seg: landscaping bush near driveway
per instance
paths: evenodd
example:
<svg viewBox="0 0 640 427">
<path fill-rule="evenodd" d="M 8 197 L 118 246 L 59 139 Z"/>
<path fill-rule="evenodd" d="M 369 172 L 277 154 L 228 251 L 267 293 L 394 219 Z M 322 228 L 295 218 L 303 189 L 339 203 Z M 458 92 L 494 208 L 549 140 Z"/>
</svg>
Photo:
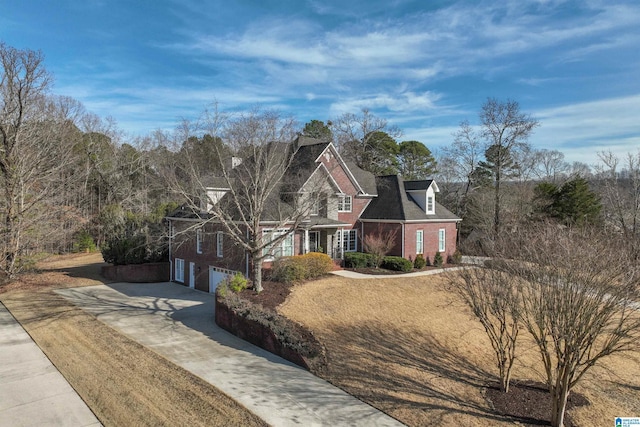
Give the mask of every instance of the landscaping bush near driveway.
<svg viewBox="0 0 640 427">
<path fill-rule="evenodd" d="M 317 374 L 323 372 L 326 366 L 326 358 L 324 348 L 310 331 L 301 325 L 283 316 L 272 310 L 267 309 L 244 298 L 239 294 L 219 287 L 216 296 L 216 324 L 239 337 L 303 367 Z"/>
</svg>

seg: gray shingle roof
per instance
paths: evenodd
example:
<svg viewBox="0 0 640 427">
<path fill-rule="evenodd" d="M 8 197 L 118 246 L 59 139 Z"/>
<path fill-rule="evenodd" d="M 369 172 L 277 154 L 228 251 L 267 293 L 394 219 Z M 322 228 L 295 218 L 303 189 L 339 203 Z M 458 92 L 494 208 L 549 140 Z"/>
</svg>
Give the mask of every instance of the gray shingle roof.
<svg viewBox="0 0 640 427">
<path fill-rule="evenodd" d="M 376 178 L 378 196 L 371 201 L 361 216 L 360 219 L 379 220 L 397 220 L 401 221 L 434 220 L 461 220 L 458 217 L 437 202 L 435 206 L 435 214 L 426 214 L 415 201 L 413 201 L 407 193 L 407 189 L 402 178 L 396 175 L 387 175 Z M 410 188 L 412 190 L 428 188 L 427 181 L 417 184 L 417 181 L 411 181 Z"/>
<path fill-rule="evenodd" d="M 345 159 L 345 164 L 350 171 L 353 175 L 355 179 L 361 186 L 365 193 L 372 195 L 376 195 L 377 193 L 376 180 L 374 175 L 370 172 L 364 170 L 360 168 L 354 163 Z"/>
<path fill-rule="evenodd" d="M 404 181 L 404 184 L 405 190 L 409 191 L 414 190 L 424 190 L 428 189 L 431 185 L 433 181 L 432 179 L 428 180 L 416 180 Z"/>
</svg>

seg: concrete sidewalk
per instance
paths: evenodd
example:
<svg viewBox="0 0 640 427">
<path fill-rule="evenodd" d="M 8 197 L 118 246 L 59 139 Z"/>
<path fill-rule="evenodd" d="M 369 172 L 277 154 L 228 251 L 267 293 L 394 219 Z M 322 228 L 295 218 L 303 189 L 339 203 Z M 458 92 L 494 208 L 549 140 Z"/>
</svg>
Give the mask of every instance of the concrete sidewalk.
<svg viewBox="0 0 640 427">
<path fill-rule="evenodd" d="M 101 425 L 93 413 L 2 303 L 0 303 L 0 426 L 65 426 L 72 427 Z"/>
<path fill-rule="evenodd" d="M 214 321 L 214 296 L 171 283 L 141 284 L 113 284 L 62 290 L 56 291 L 107 324 L 217 387 L 270 424 L 276 426 L 339 426 L 343 425 L 364 426 L 401 426 L 399 422 L 291 363 L 242 340 L 219 328 Z"/>
<path fill-rule="evenodd" d="M 378 275 L 372 274 L 365 274 L 347 270 L 340 270 L 332 271 L 331 274 L 352 279 L 399 279 L 432 275 L 441 274 L 447 272 L 451 272 L 466 268 L 467 267 L 457 267 L 441 268 L 429 270 L 406 273 L 390 274 L 382 274 Z"/>
</svg>

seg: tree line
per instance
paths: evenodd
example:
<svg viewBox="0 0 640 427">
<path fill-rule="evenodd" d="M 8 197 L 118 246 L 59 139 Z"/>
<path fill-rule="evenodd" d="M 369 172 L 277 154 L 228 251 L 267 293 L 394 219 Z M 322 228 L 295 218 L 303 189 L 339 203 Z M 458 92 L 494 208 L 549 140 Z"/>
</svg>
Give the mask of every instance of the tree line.
<svg viewBox="0 0 640 427">
<path fill-rule="evenodd" d="M 197 206 L 210 177 L 224 177 L 228 158 L 249 158 L 257 148 L 273 141 L 290 142 L 299 134 L 333 142 L 344 158 L 377 175 L 398 174 L 409 180 L 436 178 L 440 188 L 439 201 L 463 219 L 460 235 L 462 249 L 470 253 L 488 252 L 492 237 L 511 232 L 531 222 L 552 220 L 565 225 L 585 224 L 625 237 L 621 240 L 638 257 L 640 246 L 640 151 L 621 160 L 610 153 L 600 153 L 600 162 L 595 168 L 579 163 L 568 164 L 559 150 L 535 150 L 527 140 L 541 123 L 521 110 L 517 101 L 488 99 L 480 110 L 478 127 L 463 121 L 450 144 L 434 153 L 421 141 L 402 140 L 402 131 L 366 109 L 326 121 L 312 120 L 302 126 L 292 117 L 286 117 L 275 111 L 260 108 L 240 113 L 224 112 L 215 103 L 197 118 L 180 122 L 173 131 L 158 130 L 134 139 L 121 132 L 113 120 L 90 113 L 76 99 L 51 94 L 52 77 L 45 69 L 43 54 L 29 50 L 19 50 L 0 43 L 1 78 L 0 145 L 0 186 L 4 196 L 0 203 L 1 233 L 0 270 L 8 277 L 28 267 L 37 253 L 52 253 L 115 245 L 121 236 L 148 243 L 159 241 L 161 246 L 149 251 L 147 258 L 162 257 L 162 243 L 167 236 L 159 220 L 169 211 L 185 203 Z"/>
</svg>

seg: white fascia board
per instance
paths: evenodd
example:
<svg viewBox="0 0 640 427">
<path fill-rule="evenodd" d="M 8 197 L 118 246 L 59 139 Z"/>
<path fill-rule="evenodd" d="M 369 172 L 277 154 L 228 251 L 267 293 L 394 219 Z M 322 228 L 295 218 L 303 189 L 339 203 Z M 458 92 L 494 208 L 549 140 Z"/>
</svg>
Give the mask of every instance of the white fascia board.
<svg viewBox="0 0 640 427">
<path fill-rule="evenodd" d="M 360 222 L 383 223 L 405 223 L 409 224 L 424 223 L 453 223 L 462 221 L 462 219 L 432 219 L 410 220 L 401 220 L 379 219 L 359 219 Z"/>
<path fill-rule="evenodd" d="M 324 164 L 321 161 L 320 163 L 314 171 L 305 182 L 301 187 L 301 189 L 305 187 L 307 184 L 320 169 L 324 170 L 327 177 L 329 178 L 330 182 L 338 192 L 337 194 L 344 194 L 343 192 Z"/>
<path fill-rule="evenodd" d="M 164 218 L 171 221 L 175 221 L 194 222 L 213 222 L 209 219 L 203 218 L 191 218 L 171 217 L 166 217 Z"/>
<path fill-rule="evenodd" d="M 358 189 L 361 194 L 366 194 L 351 172 L 342 158 L 335 147 L 331 141 L 326 148 L 320 154 L 317 158 L 316 161 L 320 160 L 321 156 L 328 150 L 326 149 L 331 149 L 340 164 L 346 172 L 349 178 L 357 189 Z"/>
</svg>

